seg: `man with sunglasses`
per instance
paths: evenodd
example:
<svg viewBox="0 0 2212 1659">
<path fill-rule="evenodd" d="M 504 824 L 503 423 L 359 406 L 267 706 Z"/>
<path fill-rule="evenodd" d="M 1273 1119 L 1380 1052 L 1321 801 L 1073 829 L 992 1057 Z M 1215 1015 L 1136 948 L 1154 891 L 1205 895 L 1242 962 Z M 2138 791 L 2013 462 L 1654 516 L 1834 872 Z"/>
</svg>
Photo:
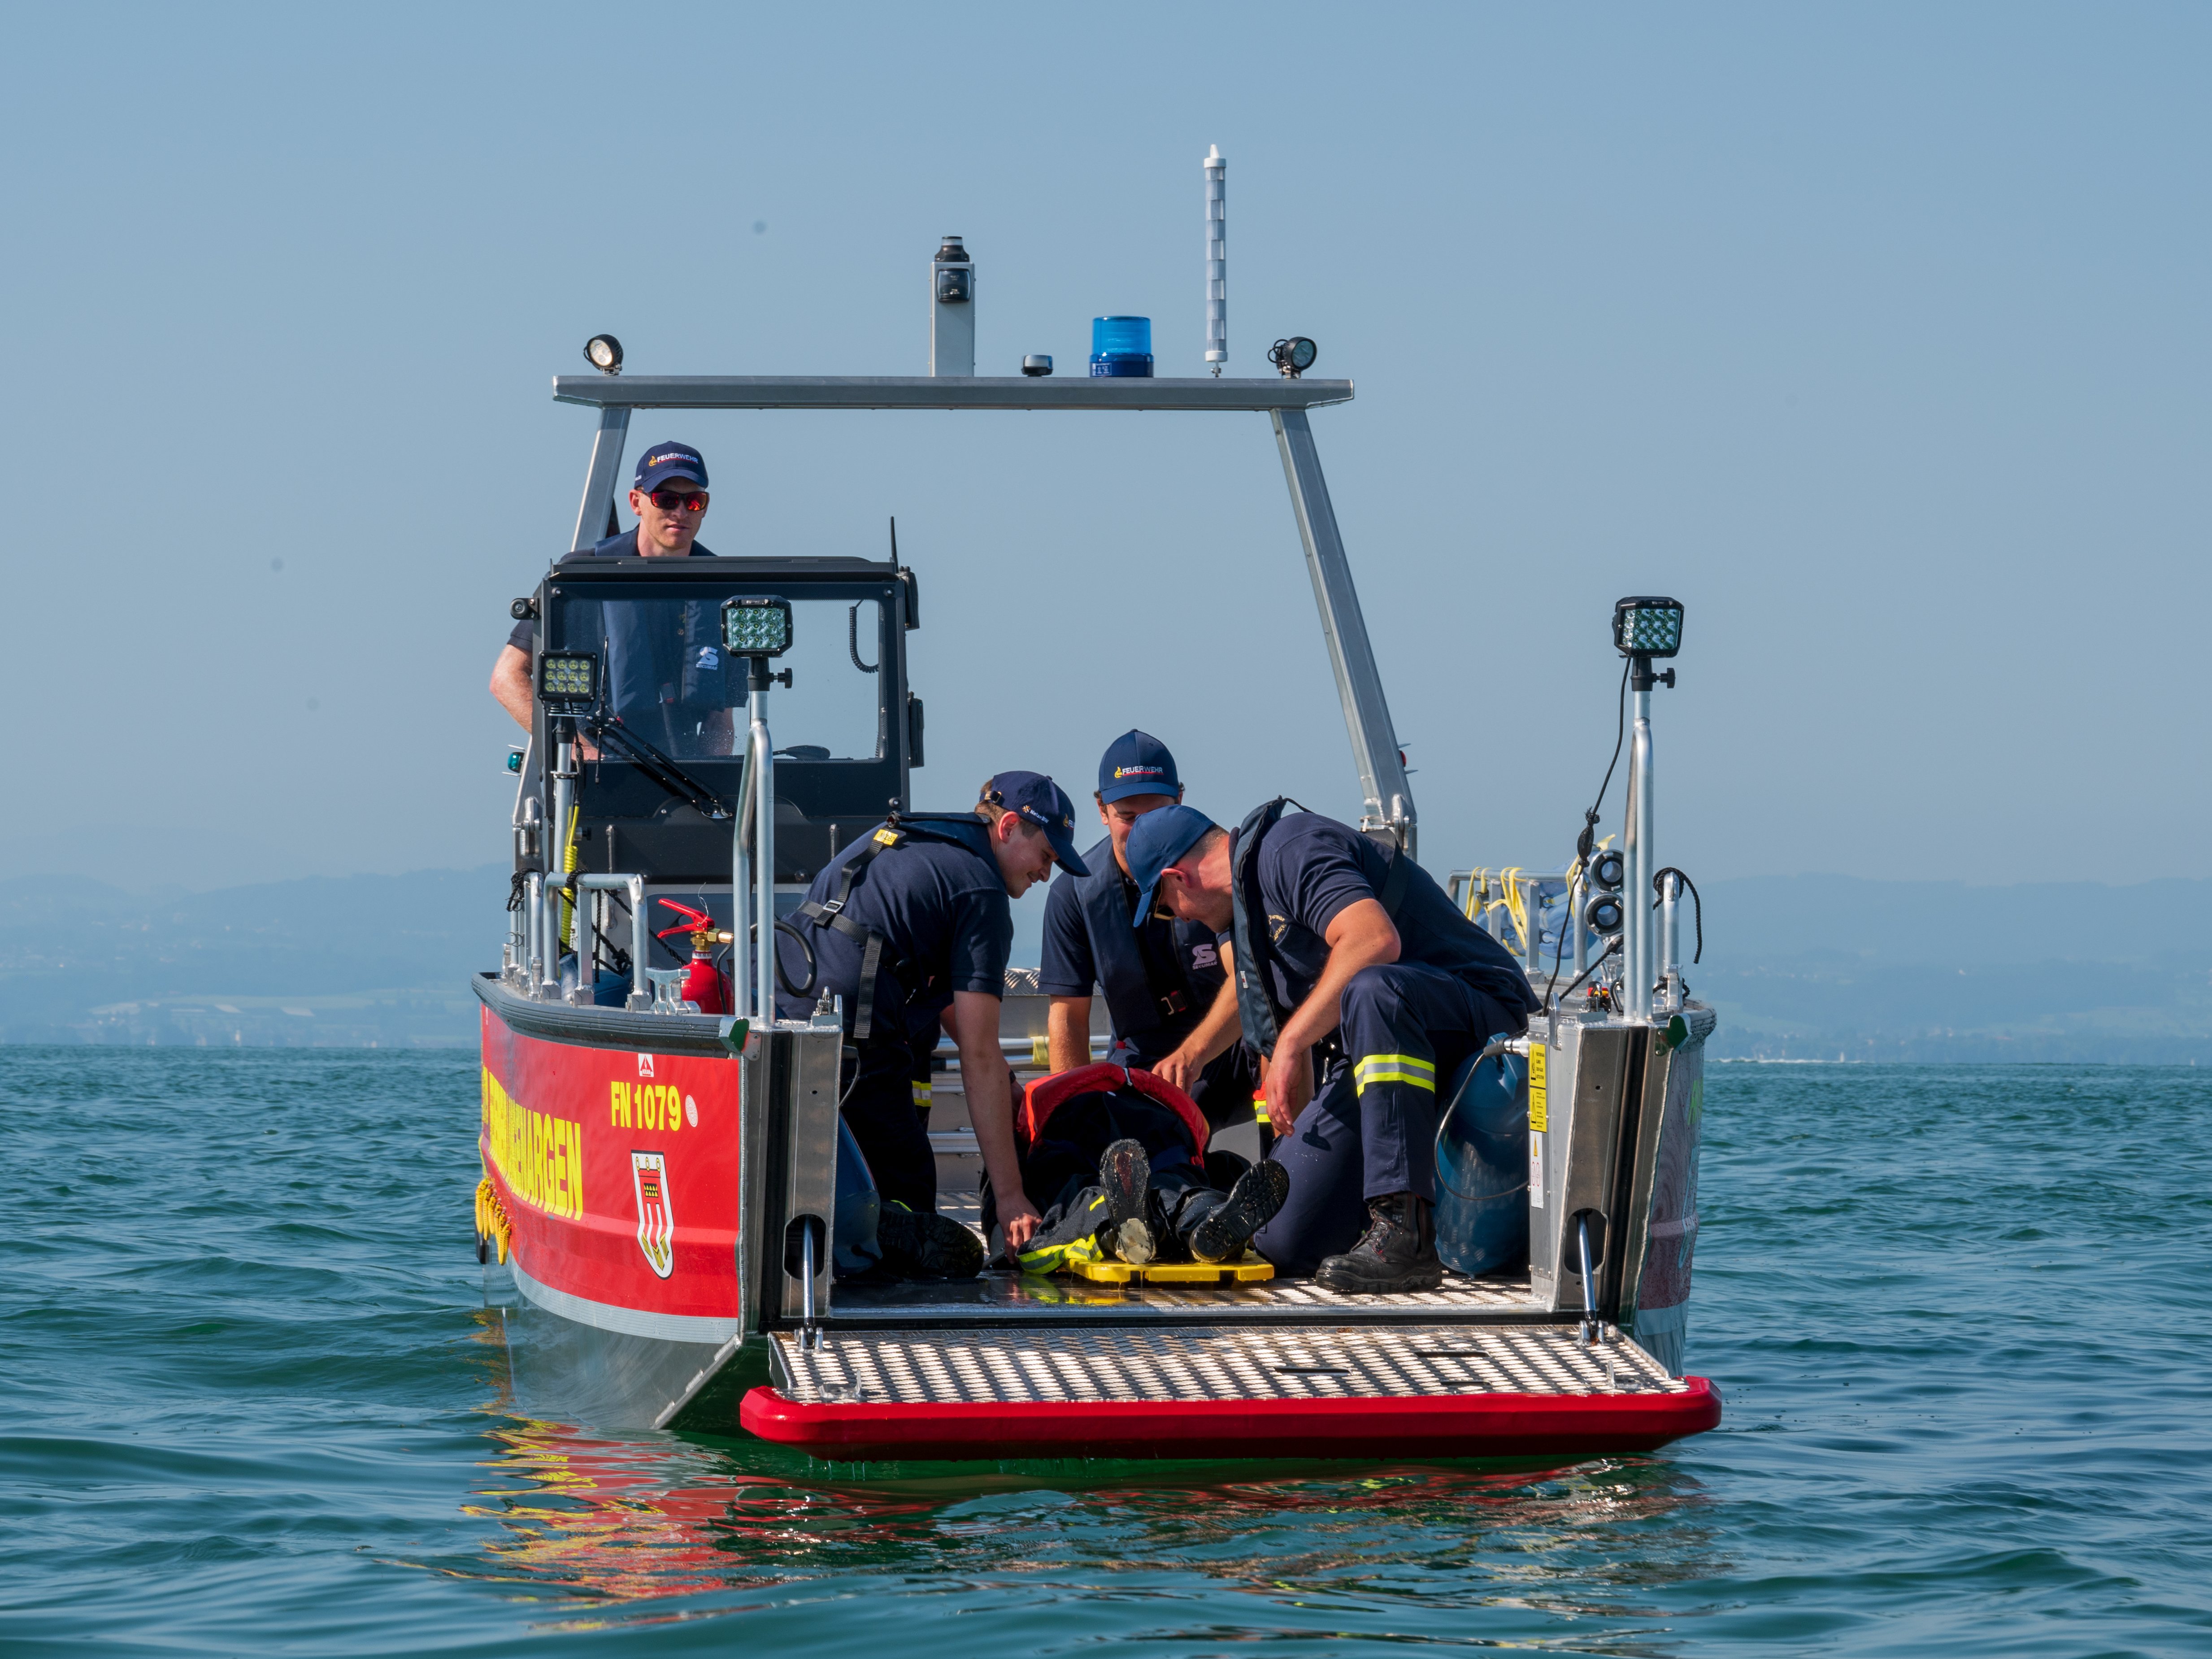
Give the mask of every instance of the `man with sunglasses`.
<svg viewBox="0 0 2212 1659">
<path fill-rule="evenodd" d="M 709 550 L 696 541 L 708 503 L 707 468 L 699 451 L 685 444 L 668 441 L 649 447 L 640 459 L 628 501 L 639 522 L 635 531 L 617 532 L 589 548 L 568 553 L 561 563 L 592 557 L 712 556 Z M 532 623 L 525 620 L 517 623 L 494 666 L 489 690 L 495 699 L 527 731 L 532 726 L 534 696 L 532 672 Z M 708 710 L 726 722 L 726 710 Z"/>
</svg>

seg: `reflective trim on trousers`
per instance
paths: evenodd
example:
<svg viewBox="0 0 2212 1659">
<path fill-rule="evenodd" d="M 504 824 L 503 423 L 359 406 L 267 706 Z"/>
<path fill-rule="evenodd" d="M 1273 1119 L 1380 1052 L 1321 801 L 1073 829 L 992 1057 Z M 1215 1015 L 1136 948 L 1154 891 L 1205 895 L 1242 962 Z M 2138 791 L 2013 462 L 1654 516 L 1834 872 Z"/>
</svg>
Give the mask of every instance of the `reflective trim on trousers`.
<svg viewBox="0 0 2212 1659">
<path fill-rule="evenodd" d="M 1401 1054 L 1376 1054 L 1361 1057 L 1352 1067 L 1356 1097 L 1363 1094 L 1370 1085 L 1400 1081 L 1434 1093 L 1436 1089 L 1435 1065 L 1431 1060 L 1420 1056 Z"/>
</svg>

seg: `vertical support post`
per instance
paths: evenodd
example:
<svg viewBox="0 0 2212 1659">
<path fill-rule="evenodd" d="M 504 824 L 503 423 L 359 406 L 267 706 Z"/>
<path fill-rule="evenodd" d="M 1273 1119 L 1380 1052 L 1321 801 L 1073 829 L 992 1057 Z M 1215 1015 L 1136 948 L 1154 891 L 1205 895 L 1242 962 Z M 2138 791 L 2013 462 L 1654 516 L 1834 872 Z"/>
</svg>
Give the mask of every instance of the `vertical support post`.
<svg viewBox="0 0 2212 1659">
<path fill-rule="evenodd" d="M 544 944 L 542 936 L 544 877 L 541 872 L 530 872 L 526 879 L 525 902 L 525 925 L 527 935 L 527 953 L 525 963 L 525 973 L 527 993 L 533 997 L 537 995 L 543 978 Z"/>
<path fill-rule="evenodd" d="M 1361 828 L 1393 830 L 1407 855 L 1418 858 L 1416 812 L 1376 662 L 1305 410 L 1280 409 L 1271 413 L 1327 646 L 1347 726 L 1364 805 Z"/>
<path fill-rule="evenodd" d="M 1626 1012 L 1632 1018 L 1650 1018 L 1656 957 L 1652 900 L 1653 852 L 1653 789 L 1650 714 L 1651 678 L 1648 658 L 1642 658 L 1631 680 L 1633 707 L 1624 904 L 1627 937 L 1625 942 Z"/>
<path fill-rule="evenodd" d="M 1675 1012 L 1680 1006 L 1679 962 L 1679 913 L 1680 877 L 1669 872 L 1663 879 L 1661 904 L 1659 981 L 1666 986 L 1667 1012 Z"/>
<path fill-rule="evenodd" d="M 1573 976 L 1579 981 L 1589 966 L 1587 929 L 1583 919 L 1583 911 L 1589 896 L 1588 878 L 1578 867 L 1568 884 L 1566 926 L 1571 930 Z"/>
<path fill-rule="evenodd" d="M 572 551 L 586 550 L 602 539 L 623 453 L 631 411 L 628 406 L 602 406 L 571 548 Z"/>
<path fill-rule="evenodd" d="M 750 829 L 753 820 L 752 803 L 760 777 L 756 732 L 749 726 L 738 804 L 732 827 L 732 1013 L 750 1019 L 755 1007 L 750 988 L 752 955 L 749 916 Z"/>
<path fill-rule="evenodd" d="M 544 966 L 543 994 L 547 1000 L 559 1000 L 562 956 L 567 942 L 560 921 L 560 878 L 567 873 L 566 857 L 576 773 L 573 743 L 564 721 L 556 744 L 552 823 L 545 828 L 544 862 L 547 866 L 545 924 L 545 959 Z"/>
<path fill-rule="evenodd" d="M 754 879 L 755 1018 L 763 1030 L 773 1030 L 775 1019 L 775 806 L 773 744 L 764 714 L 769 677 L 765 658 L 750 659 L 750 743 L 747 769 L 757 781 L 750 793 L 755 816 L 751 840 Z M 736 949 L 743 951 L 747 942 L 740 936 Z"/>
<path fill-rule="evenodd" d="M 652 997 L 647 979 L 647 968 L 652 934 L 647 908 L 646 885 L 642 876 L 629 877 L 627 891 L 631 911 L 632 988 L 626 1004 L 629 1012 L 641 1012 L 651 1007 Z"/>
</svg>

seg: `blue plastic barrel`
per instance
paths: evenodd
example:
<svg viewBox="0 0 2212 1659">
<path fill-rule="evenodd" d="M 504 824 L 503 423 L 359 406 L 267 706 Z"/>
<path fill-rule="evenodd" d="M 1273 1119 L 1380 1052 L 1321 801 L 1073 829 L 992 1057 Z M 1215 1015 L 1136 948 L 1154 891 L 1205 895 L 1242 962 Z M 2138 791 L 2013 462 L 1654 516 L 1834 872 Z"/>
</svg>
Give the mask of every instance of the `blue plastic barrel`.
<svg viewBox="0 0 2212 1659">
<path fill-rule="evenodd" d="M 1463 1063 L 1450 1081 L 1438 1140 L 1435 1224 L 1437 1252 L 1447 1266 L 1463 1274 L 1480 1274 L 1516 1266 L 1527 1257 L 1528 1246 L 1528 1115 L 1522 1062 L 1506 1055 Z"/>
<path fill-rule="evenodd" d="M 1137 316 L 1101 316 L 1093 319 L 1091 354 L 1088 361 L 1091 376 L 1153 376 L 1150 318 Z"/>
</svg>

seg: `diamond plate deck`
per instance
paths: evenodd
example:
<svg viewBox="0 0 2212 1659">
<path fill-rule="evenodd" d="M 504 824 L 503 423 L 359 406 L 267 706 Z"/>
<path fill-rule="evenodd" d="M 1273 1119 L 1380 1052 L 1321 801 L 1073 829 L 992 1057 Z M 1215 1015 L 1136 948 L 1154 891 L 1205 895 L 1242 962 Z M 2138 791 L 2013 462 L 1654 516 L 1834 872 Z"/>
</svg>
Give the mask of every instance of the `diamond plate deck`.
<svg viewBox="0 0 2212 1659">
<path fill-rule="evenodd" d="M 1418 1325 L 1435 1319 L 1480 1319 L 1493 1322 L 1541 1318 L 1526 1273 L 1473 1279 L 1451 1276 L 1438 1291 L 1387 1296 L 1344 1296 L 1327 1291 L 1309 1280 L 1284 1279 L 1237 1284 L 1099 1284 L 1065 1275 L 1048 1277 L 994 1271 L 970 1281 L 836 1286 L 827 1322 L 830 1328 L 890 1329 L 925 1322 L 941 1327 L 1018 1323 L 1075 1323 L 1085 1319 L 1207 1325 L 1218 1320 L 1252 1320 L 1285 1323 L 1338 1323 L 1351 1319 Z"/>
<path fill-rule="evenodd" d="M 1615 1341 L 1584 1350 L 1573 1332 L 1558 1328 L 1437 1326 L 1301 1330 L 1224 1328 L 1071 1329 L 829 1333 L 817 1350 L 803 1349 L 794 1332 L 773 1337 L 780 1390 L 800 1405 L 850 1403 L 925 1406 L 1000 1404 L 1445 1398 L 1488 1395 L 1623 1396 L 1678 1395 L 1688 1389 L 1632 1343 Z"/>
</svg>

